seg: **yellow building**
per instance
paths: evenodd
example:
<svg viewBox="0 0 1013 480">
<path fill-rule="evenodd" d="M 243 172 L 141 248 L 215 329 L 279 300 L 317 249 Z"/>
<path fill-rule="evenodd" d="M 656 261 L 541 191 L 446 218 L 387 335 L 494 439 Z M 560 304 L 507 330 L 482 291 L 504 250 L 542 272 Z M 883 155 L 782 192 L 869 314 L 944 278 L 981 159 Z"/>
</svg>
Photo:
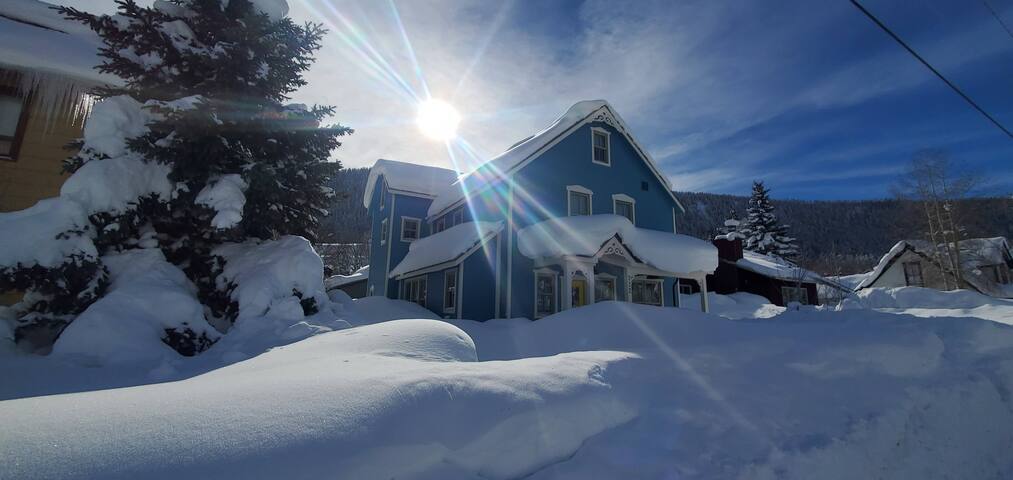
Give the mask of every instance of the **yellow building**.
<svg viewBox="0 0 1013 480">
<path fill-rule="evenodd" d="M 120 83 L 116 77 L 98 72 L 94 67 L 102 62 L 98 54 L 101 43 L 99 37 L 82 24 L 64 19 L 46 3 L 35 0 L 1 0 L 0 5 L 0 213 L 24 209 L 45 198 L 57 195 L 67 175 L 62 173 L 63 161 L 75 152 L 66 146 L 82 136 L 83 125 L 93 100 L 87 92 L 98 86 Z M 0 294 L 0 305 L 8 305 L 17 301 L 20 295 Z"/>
<path fill-rule="evenodd" d="M 64 19 L 46 3 L 33 0 L 4 0 L 0 5 L 0 212 L 24 209 L 41 199 L 57 195 L 66 175 L 62 173 L 62 162 L 74 152 L 66 146 L 82 136 L 83 122 L 93 101 L 87 92 L 99 85 L 117 83 L 114 76 L 99 73 L 94 67 L 102 61 L 97 54 L 101 44 L 100 39 L 84 25 Z"/>
</svg>

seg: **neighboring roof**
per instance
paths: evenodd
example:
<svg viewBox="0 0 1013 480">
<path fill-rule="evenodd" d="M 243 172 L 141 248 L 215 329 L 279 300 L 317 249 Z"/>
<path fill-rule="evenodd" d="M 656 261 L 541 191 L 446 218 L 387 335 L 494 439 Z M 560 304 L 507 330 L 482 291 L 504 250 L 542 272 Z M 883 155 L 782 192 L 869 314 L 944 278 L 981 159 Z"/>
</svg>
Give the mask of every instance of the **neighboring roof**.
<svg viewBox="0 0 1013 480">
<path fill-rule="evenodd" d="M 438 193 L 457 179 L 457 173 L 448 169 L 384 159 L 380 159 L 371 167 L 363 197 L 363 205 L 368 208 L 375 187 L 380 176 L 384 177 L 389 189 L 399 193 L 404 193 L 431 198 L 435 197 Z"/>
<path fill-rule="evenodd" d="M 1003 287 L 999 290 L 986 279 L 981 277 L 978 267 L 1009 262 L 1012 256 L 1008 240 L 1003 237 L 991 237 L 960 240 L 961 262 L 965 280 L 975 289 L 982 293 L 1001 296 L 1011 296 L 1013 292 L 1009 292 Z M 872 286 L 889 267 L 906 251 L 911 251 L 921 256 L 930 262 L 937 263 L 934 257 L 934 250 L 930 242 L 918 240 L 903 240 L 895 244 L 855 289 L 858 290 Z"/>
<path fill-rule="evenodd" d="M 336 275 L 326 278 L 324 282 L 325 288 L 328 291 L 339 287 L 353 283 L 365 281 L 368 279 L 369 265 L 362 267 L 350 275 Z"/>
<path fill-rule="evenodd" d="M 713 273 L 718 264 L 717 249 L 710 243 L 690 236 L 635 227 L 627 218 L 618 215 L 606 214 L 602 215 L 563 217 L 548 220 L 523 228 L 518 234 L 518 247 L 521 253 L 532 259 L 578 256 L 590 257 L 596 255 L 603 246 L 616 236 L 638 260 L 656 269 L 667 272 L 687 274 L 702 273 Z"/>
<path fill-rule="evenodd" d="M 460 224 L 438 233 L 413 241 L 406 256 L 389 274 L 391 278 L 402 275 L 408 274 L 443 264 L 453 264 L 469 255 L 484 243 L 497 235 L 503 228 L 503 222 L 469 222 Z"/>
<path fill-rule="evenodd" d="M 101 73 L 94 68 L 103 61 L 98 54 L 103 44 L 100 38 L 84 24 L 63 18 L 53 9 L 54 5 L 36 0 L 4 0 L 0 5 L 0 64 L 20 71 L 39 72 L 61 75 L 79 81 L 95 84 L 119 84 L 121 79 L 113 75 Z"/>
<path fill-rule="evenodd" d="M 685 210 L 676 198 L 667 179 L 661 173 L 647 151 L 636 142 L 625 123 L 606 100 L 591 100 L 576 103 L 545 129 L 515 144 L 505 152 L 481 165 L 441 191 L 430 206 L 427 216 L 437 215 L 466 199 L 466 191 L 468 196 L 476 194 L 536 158 L 568 133 L 587 122 L 594 121 L 602 121 L 612 125 L 623 134 L 639 153 L 681 210 Z"/>
<path fill-rule="evenodd" d="M 825 280 L 818 274 L 803 268 L 785 259 L 759 253 L 747 250 L 743 250 L 743 257 L 735 262 L 737 267 L 765 276 L 782 280 L 789 280 L 793 281 L 801 279 L 804 282 L 824 282 Z"/>
</svg>

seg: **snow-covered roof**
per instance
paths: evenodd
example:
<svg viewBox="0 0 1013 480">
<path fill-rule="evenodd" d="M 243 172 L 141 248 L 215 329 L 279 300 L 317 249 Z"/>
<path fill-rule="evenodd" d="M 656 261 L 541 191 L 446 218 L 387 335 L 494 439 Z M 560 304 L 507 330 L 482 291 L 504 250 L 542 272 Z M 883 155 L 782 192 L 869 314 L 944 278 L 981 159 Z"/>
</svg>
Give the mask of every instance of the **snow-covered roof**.
<svg viewBox="0 0 1013 480">
<path fill-rule="evenodd" d="M 20 71 L 39 72 L 64 76 L 74 80 L 95 84 L 119 84 L 121 79 L 113 75 L 101 73 L 94 68 L 103 61 L 98 55 L 103 41 L 84 24 L 66 19 L 53 10 L 54 5 L 36 0 L 4 0 L 0 5 L 0 64 Z"/>
<path fill-rule="evenodd" d="M 605 121 L 614 124 L 615 128 L 622 132 L 643 157 L 649 167 L 679 206 L 683 208 L 671 191 L 671 185 L 657 167 L 648 153 L 635 141 L 625 123 L 606 100 L 590 100 L 576 103 L 548 127 L 510 147 L 507 151 L 481 165 L 441 191 L 430 206 L 427 215 L 434 216 L 452 207 L 465 199 L 465 192 L 473 196 L 538 156 L 571 131 L 590 121 Z"/>
<path fill-rule="evenodd" d="M 370 170 L 363 198 L 363 204 L 367 209 L 380 175 L 384 177 L 389 189 L 399 192 L 412 194 L 427 197 L 434 197 L 447 186 L 456 181 L 457 175 L 453 170 L 442 168 L 384 159 L 378 159 Z"/>
<path fill-rule="evenodd" d="M 964 278 L 974 287 L 984 293 L 989 293 L 993 289 L 985 279 L 980 279 L 973 275 L 977 268 L 987 265 L 993 265 L 1008 262 L 1011 257 L 1011 251 L 1006 237 L 991 237 L 960 240 L 960 252 L 962 269 L 965 273 Z M 920 240 L 900 240 L 880 260 L 874 269 L 866 275 L 862 282 L 855 288 L 857 290 L 869 287 L 893 264 L 894 260 L 906 251 L 912 251 L 934 262 L 935 252 L 932 247 L 932 243 Z"/>
<path fill-rule="evenodd" d="M 326 278 L 324 282 L 326 290 L 331 290 L 348 284 L 367 280 L 369 273 L 369 266 L 368 265 L 358 269 L 350 275 L 334 275 L 328 278 Z"/>
<path fill-rule="evenodd" d="M 736 266 L 740 268 L 772 278 L 784 280 L 797 280 L 801 277 L 802 280 L 808 282 L 823 282 L 824 280 L 820 275 L 816 273 L 803 268 L 787 260 L 747 250 L 743 250 L 743 258 L 736 261 Z"/>
<path fill-rule="evenodd" d="M 522 229 L 518 234 L 518 247 L 521 253 L 532 259 L 545 259 L 566 256 L 583 256 L 588 257 L 596 255 L 608 241 L 617 236 L 637 259 L 649 266 L 662 271 L 682 274 L 713 273 L 718 265 L 718 250 L 710 243 L 690 236 L 635 227 L 627 218 L 618 215 L 606 214 L 601 215 L 562 217 L 548 220 Z"/>
<path fill-rule="evenodd" d="M 416 240 L 410 244 L 409 251 L 405 257 L 390 273 L 390 278 L 410 273 L 441 264 L 454 262 L 465 257 L 485 242 L 492 238 L 502 230 L 503 222 L 470 222 L 460 224 L 438 233 Z"/>
</svg>

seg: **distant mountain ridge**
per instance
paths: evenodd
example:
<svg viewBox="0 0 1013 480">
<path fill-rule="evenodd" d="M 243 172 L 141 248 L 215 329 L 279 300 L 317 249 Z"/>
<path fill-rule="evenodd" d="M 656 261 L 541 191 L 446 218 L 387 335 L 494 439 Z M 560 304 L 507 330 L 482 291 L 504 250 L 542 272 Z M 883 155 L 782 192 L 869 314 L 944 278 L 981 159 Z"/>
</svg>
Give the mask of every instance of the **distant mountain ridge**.
<svg viewBox="0 0 1013 480">
<path fill-rule="evenodd" d="M 910 203 L 892 199 L 851 201 L 795 200 L 773 199 L 779 219 L 790 226 L 790 233 L 798 239 L 800 250 L 799 263 L 822 273 L 859 273 L 869 270 L 899 239 L 922 238 L 919 211 Z M 338 194 L 332 206 L 332 215 L 323 222 L 320 234 L 321 241 L 332 243 L 359 243 L 369 239 L 369 222 L 366 209 L 362 206 L 362 197 L 368 176 L 368 168 L 342 169 L 330 183 Z M 733 206 L 740 216 L 744 214 L 748 198 L 744 196 L 695 192 L 675 192 L 688 212 L 679 226 L 681 233 L 705 239 L 711 239 Z M 1013 199 L 1006 197 L 987 197 L 965 200 L 959 205 L 966 218 L 967 237 L 1013 236 Z"/>
</svg>

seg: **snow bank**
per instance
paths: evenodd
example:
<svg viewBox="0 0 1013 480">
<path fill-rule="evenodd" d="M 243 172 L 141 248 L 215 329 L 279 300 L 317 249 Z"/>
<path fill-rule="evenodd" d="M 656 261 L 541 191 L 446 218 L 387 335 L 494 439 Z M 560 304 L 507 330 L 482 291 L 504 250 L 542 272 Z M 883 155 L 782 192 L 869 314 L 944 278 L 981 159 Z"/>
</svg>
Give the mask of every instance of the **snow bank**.
<svg viewBox="0 0 1013 480">
<path fill-rule="evenodd" d="M 561 257 L 565 255 L 590 256 L 597 254 L 607 241 L 617 235 L 638 259 L 651 266 L 664 271 L 676 273 L 713 273 L 718 264 L 717 249 L 711 243 L 689 236 L 653 230 L 637 228 L 625 217 L 608 214 L 602 215 L 562 217 L 548 220 L 522 229 L 518 234 L 518 247 L 521 253 L 532 259 Z"/>
<path fill-rule="evenodd" d="M 854 309 L 869 308 L 896 313 L 905 313 L 922 317 L 975 317 L 1013 325 L 1013 300 L 996 298 L 968 290 L 941 291 L 928 288 L 914 287 L 900 287 L 896 288 L 866 288 L 858 291 L 856 297 L 845 299 L 841 306 L 842 309 Z"/>
<path fill-rule="evenodd" d="M 50 268 L 58 266 L 70 255 L 79 255 L 92 260 L 98 255 L 95 246 L 88 237 L 76 234 L 65 235 L 67 231 L 84 229 L 90 225 L 84 212 L 78 204 L 59 198 L 43 199 L 28 209 L 11 212 L 0 213 L 0 249 L 0 266 L 15 266 L 30 267 L 34 265 Z"/>
<path fill-rule="evenodd" d="M 456 260 L 473 248 L 490 240 L 502 230 L 503 222 L 469 222 L 456 225 L 441 232 L 417 240 L 411 243 L 408 252 L 405 257 L 390 273 L 391 278 L 427 267 L 451 261 Z"/>
<path fill-rule="evenodd" d="M 167 262 L 159 249 L 138 249 L 101 257 L 109 270 L 112 282 L 107 293 L 78 316 L 63 332 L 54 344 L 52 356 L 67 357 L 85 364 L 94 366 L 112 363 L 135 362 L 179 358 L 177 352 L 161 341 L 168 329 L 179 331 L 190 329 L 198 335 L 205 334 L 212 341 L 220 336 L 205 320 L 203 307 L 196 297 L 196 288 L 179 268 Z"/>
<path fill-rule="evenodd" d="M 432 197 L 456 180 L 458 173 L 447 169 L 385 159 L 378 159 L 370 169 L 369 174 L 363 196 L 363 206 L 369 208 L 378 180 L 382 177 L 390 189 L 404 192 L 408 192 Z"/>
<path fill-rule="evenodd" d="M 181 478 L 185 477 L 276 478 L 518 478 L 572 455 L 588 438 L 630 420 L 637 413 L 608 382 L 636 357 L 618 352 L 589 352 L 508 362 L 475 362 L 475 351 L 466 334 L 444 322 L 412 320 L 368 326 L 322 335 L 266 353 L 253 359 L 185 380 L 139 387 L 0 401 L 2 475 L 14 478 Z"/>
<path fill-rule="evenodd" d="M 319 307 L 329 302 L 323 284 L 323 263 L 307 239 L 296 236 L 285 236 L 277 240 L 260 242 L 250 241 L 240 244 L 225 244 L 216 248 L 212 253 L 226 259 L 224 270 L 219 280 L 236 284 L 232 297 L 239 305 L 238 323 L 242 319 L 267 315 L 292 319 L 300 319 L 305 315 L 299 299 L 294 292 L 298 292 L 303 299 L 312 299 Z"/>
<path fill-rule="evenodd" d="M 437 319 L 441 318 L 429 310 L 415 303 L 402 300 L 393 300 L 379 296 L 372 296 L 354 300 L 354 306 L 347 320 L 354 325 L 363 325 L 399 319 Z"/>
</svg>

